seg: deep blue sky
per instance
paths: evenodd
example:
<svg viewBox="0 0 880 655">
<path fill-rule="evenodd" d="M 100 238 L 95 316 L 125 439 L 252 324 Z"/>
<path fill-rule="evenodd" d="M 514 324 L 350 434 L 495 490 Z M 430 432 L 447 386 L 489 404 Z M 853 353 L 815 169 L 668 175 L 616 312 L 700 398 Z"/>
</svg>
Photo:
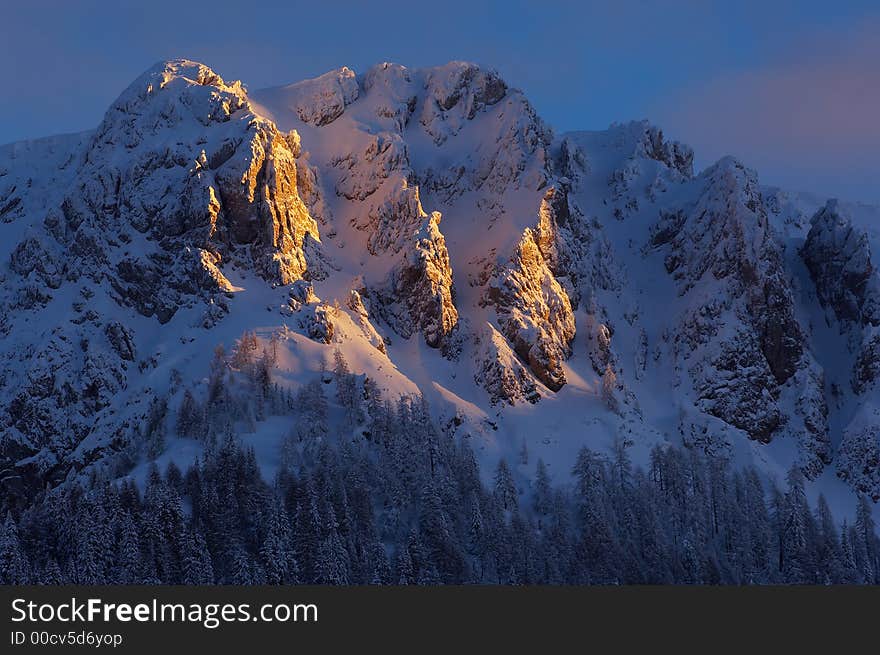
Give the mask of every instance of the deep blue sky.
<svg viewBox="0 0 880 655">
<path fill-rule="evenodd" d="M 344 65 L 359 71 L 385 59 L 416 68 L 462 58 L 497 68 L 511 85 L 523 88 L 541 115 L 558 130 L 605 128 L 610 122 L 647 117 L 696 148 L 699 166 L 730 152 L 759 170 L 761 181 L 850 198 L 880 202 L 880 5 L 875 2 L 827 2 L 771 0 L 651 2 L 416 2 L 274 2 L 165 0 L 109 1 L 0 0 L 0 59 L 3 75 L 0 99 L 0 143 L 94 127 L 117 94 L 142 71 L 158 60 L 181 56 L 202 61 L 228 79 L 241 79 L 251 88 L 288 83 Z"/>
</svg>

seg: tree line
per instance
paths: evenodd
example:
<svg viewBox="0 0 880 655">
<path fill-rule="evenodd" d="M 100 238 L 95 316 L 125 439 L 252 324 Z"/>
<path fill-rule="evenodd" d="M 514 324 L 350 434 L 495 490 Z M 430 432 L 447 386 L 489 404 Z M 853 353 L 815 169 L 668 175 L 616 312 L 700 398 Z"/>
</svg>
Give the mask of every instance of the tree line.
<svg viewBox="0 0 880 655">
<path fill-rule="evenodd" d="M 502 458 L 491 475 L 483 475 L 468 438 L 436 425 L 422 397 L 383 398 L 369 378 L 353 374 L 338 352 L 330 370 L 292 394 L 271 381 L 272 353 L 247 341 L 250 357 L 218 351 L 203 398 L 185 391 L 174 413 L 166 400 L 146 418 L 145 441 L 170 431 L 204 439 L 204 453 L 184 471 L 172 463 L 163 470 L 152 464 L 143 484 L 102 474 L 45 491 L 19 515 L 6 514 L 0 535 L 0 583 L 9 584 L 603 584 L 880 584 L 880 546 L 868 499 L 860 498 L 854 522 L 839 524 L 822 496 L 813 508 L 807 500 L 802 472 L 792 467 L 782 488 L 767 486 L 754 468 L 736 469 L 722 458 L 706 458 L 697 449 L 655 447 L 647 468 L 633 465 L 626 440 L 616 440 L 610 454 L 583 448 L 571 470 L 552 475 L 542 460 L 531 462 L 524 447 L 514 465 Z M 273 480 L 265 480 L 241 423 L 273 413 L 290 415 L 291 427 L 279 450 L 280 470 Z"/>
</svg>

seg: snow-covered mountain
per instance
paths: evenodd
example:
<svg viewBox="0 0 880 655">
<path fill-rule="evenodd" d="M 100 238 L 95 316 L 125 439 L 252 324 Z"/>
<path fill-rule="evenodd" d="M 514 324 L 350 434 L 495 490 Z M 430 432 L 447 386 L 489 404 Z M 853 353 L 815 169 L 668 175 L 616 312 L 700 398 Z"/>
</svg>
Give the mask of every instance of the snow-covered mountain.
<svg viewBox="0 0 880 655">
<path fill-rule="evenodd" d="M 287 86 L 250 92 L 198 63 L 180 60 L 155 65 L 120 95 L 96 130 L 0 147 L 0 465 L 6 499 L 99 467 L 121 476 L 137 467 L 156 420 L 171 425 L 186 396 L 206 396 L 214 348 L 232 345 L 250 330 L 273 348 L 274 380 L 295 390 L 317 378 L 339 350 L 354 372 L 369 378 L 386 397 L 423 393 L 439 426 L 465 436 L 490 460 L 526 447 L 564 478 L 583 444 L 600 451 L 622 436 L 642 461 L 656 444 L 673 443 L 750 464 L 779 479 L 794 461 L 823 493 L 850 512 L 853 489 L 880 500 L 880 275 L 872 262 L 880 247 L 880 209 L 762 187 L 755 171 L 728 157 L 695 175 L 692 151 L 645 121 L 612 126 L 606 131 L 554 134 L 523 95 L 491 71 L 461 61 L 420 71 L 385 62 L 360 75 L 347 68 Z M 288 425 L 260 416 L 246 431 L 265 468 L 272 470 Z M 171 427 L 160 458 L 191 457 L 199 447 Z"/>
</svg>

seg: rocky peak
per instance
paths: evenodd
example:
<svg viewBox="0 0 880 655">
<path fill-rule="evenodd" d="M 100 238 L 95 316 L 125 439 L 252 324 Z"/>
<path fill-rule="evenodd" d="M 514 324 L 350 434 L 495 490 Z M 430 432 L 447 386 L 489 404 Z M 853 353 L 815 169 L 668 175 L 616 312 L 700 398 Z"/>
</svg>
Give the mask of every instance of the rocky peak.
<svg viewBox="0 0 880 655">
<path fill-rule="evenodd" d="M 428 71 L 425 84 L 429 97 L 436 102 L 439 109 L 445 112 L 458 108 L 466 119 L 473 119 L 477 112 L 485 106 L 495 104 L 503 98 L 507 91 L 507 85 L 495 71 L 482 69 L 474 63 L 456 61 Z"/>
<path fill-rule="evenodd" d="M 320 127 L 330 124 L 342 115 L 346 107 L 359 98 L 359 87 L 355 72 L 345 66 L 312 79 L 306 80 L 272 90 L 273 101 L 286 107 L 297 115 L 302 122 Z"/>
<path fill-rule="evenodd" d="M 705 186 L 694 207 L 686 213 L 664 214 L 654 231 L 654 244 L 670 241 L 671 249 L 665 260 L 666 268 L 679 282 L 682 296 L 698 285 L 704 286 L 720 283 L 728 288 L 725 297 L 732 301 L 743 296 L 746 300 L 744 319 L 752 323 L 758 333 L 763 354 L 777 381 L 781 384 L 793 375 L 802 352 L 803 335 L 794 317 L 794 299 L 783 265 L 780 248 L 772 234 L 755 173 L 732 158 L 724 158 L 701 175 Z"/>
<path fill-rule="evenodd" d="M 811 226 L 802 250 L 802 255 L 814 281 L 819 298 L 823 305 L 832 309 L 839 320 L 880 326 L 880 275 L 872 263 L 868 236 L 864 231 L 854 228 L 851 219 L 836 200 L 829 200 L 827 204 L 814 215 L 810 222 Z"/>
<path fill-rule="evenodd" d="M 666 140 L 661 129 L 645 121 L 640 124 L 641 134 L 637 142 L 635 155 L 660 162 L 679 173 L 685 178 L 691 178 L 693 174 L 693 165 L 694 153 L 690 147 L 679 142 Z"/>
<path fill-rule="evenodd" d="M 688 212 L 664 213 L 655 227 L 652 238 L 654 245 L 671 244 L 671 251 L 665 261 L 667 270 L 680 284 L 680 293 L 686 293 L 709 273 L 716 280 L 725 280 L 743 289 L 753 283 L 757 274 L 756 267 L 760 265 L 762 249 L 774 247 L 770 239 L 768 220 L 761 201 L 756 174 L 731 157 L 721 160 L 702 174 L 703 190 L 695 204 Z"/>
<path fill-rule="evenodd" d="M 228 121 L 233 114 L 248 105 L 246 94 L 240 82 L 236 81 L 228 84 L 206 65 L 186 60 L 172 60 L 158 63 L 139 76 L 112 104 L 95 134 L 91 151 L 97 151 L 103 146 L 112 150 L 120 145 L 116 138 L 123 132 L 127 139 L 121 144 L 126 148 L 134 148 L 146 138 L 167 136 L 166 130 L 194 121 L 204 126 Z"/>
<path fill-rule="evenodd" d="M 205 66 L 187 61 L 173 61 L 155 66 L 135 81 L 110 108 L 86 152 L 85 161 L 61 205 L 61 241 L 73 252 L 112 269 L 111 276 L 121 301 L 135 306 L 139 311 L 168 320 L 185 294 L 227 290 L 228 284 L 219 269 L 222 261 L 228 258 L 247 265 L 268 280 L 286 284 L 307 275 L 307 253 L 317 245 L 318 229 L 298 193 L 296 157 L 291 149 L 299 140 L 293 135 L 282 134 L 271 122 L 254 114 L 239 82 L 228 84 Z M 148 241 L 140 254 L 126 246 L 138 232 Z"/>
</svg>

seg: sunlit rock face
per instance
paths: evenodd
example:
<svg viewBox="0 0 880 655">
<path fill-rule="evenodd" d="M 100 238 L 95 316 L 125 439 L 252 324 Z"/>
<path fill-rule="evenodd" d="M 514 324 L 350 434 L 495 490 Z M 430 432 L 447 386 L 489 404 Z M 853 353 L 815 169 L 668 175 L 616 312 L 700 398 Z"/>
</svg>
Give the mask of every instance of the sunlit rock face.
<svg viewBox="0 0 880 655">
<path fill-rule="evenodd" d="M 448 337 L 457 326 L 458 312 L 453 301 L 453 286 L 452 271 L 444 237 L 439 228 L 440 214 L 436 211 L 429 217 L 425 217 L 404 260 L 390 273 L 388 285 L 384 291 L 390 301 L 383 310 L 392 322 L 397 332 L 406 338 L 416 331 L 422 331 L 426 344 L 435 348 L 449 346 Z"/>
<path fill-rule="evenodd" d="M 528 365 L 537 378 L 551 390 L 559 390 L 566 382 L 561 363 L 570 355 L 570 343 L 575 334 L 575 323 L 569 298 L 550 270 L 535 239 L 534 231 L 526 229 L 512 259 L 489 285 L 488 300 L 496 309 L 503 334 L 508 338 L 514 350 Z"/>
<path fill-rule="evenodd" d="M 82 152 L 82 161 L 59 206 L 50 208 L 45 222 L 53 239 L 30 237 L 22 241 L 12 256 L 12 269 L 24 276 L 35 271 L 49 287 L 57 288 L 62 278 L 74 282 L 83 274 L 95 280 L 108 278 L 119 302 L 135 307 L 141 313 L 166 323 L 188 298 L 231 289 L 221 269 L 224 260 L 249 264 L 265 279 L 283 284 L 308 276 L 307 253 L 317 248 L 318 230 L 298 192 L 297 161 L 291 149 L 292 135 L 282 135 L 272 123 L 253 114 L 239 82 L 229 85 L 204 65 L 175 60 L 158 66 L 141 76 L 117 99 Z"/>
</svg>

